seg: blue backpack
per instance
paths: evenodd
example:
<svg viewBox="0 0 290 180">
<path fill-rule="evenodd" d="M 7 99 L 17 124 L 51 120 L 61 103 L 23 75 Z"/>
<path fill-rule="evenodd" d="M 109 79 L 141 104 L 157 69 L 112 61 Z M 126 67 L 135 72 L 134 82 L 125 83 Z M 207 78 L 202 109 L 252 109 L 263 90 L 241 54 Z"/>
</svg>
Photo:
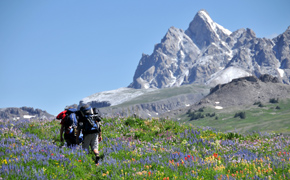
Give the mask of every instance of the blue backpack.
<svg viewBox="0 0 290 180">
<path fill-rule="evenodd" d="M 94 112 L 91 106 L 85 106 L 83 107 L 82 107 L 80 111 L 81 111 L 83 119 L 83 127 L 82 127 L 84 134 L 97 133 L 99 133 L 100 129 L 100 126 L 99 121 L 101 120 L 99 116 L 96 114 L 94 114 Z"/>
<path fill-rule="evenodd" d="M 76 113 L 77 109 L 73 109 L 73 108 L 71 109 L 67 109 L 66 116 L 64 121 L 65 131 L 66 134 L 73 134 L 71 135 L 75 134 L 75 131 L 77 127 L 77 122 Z"/>
</svg>

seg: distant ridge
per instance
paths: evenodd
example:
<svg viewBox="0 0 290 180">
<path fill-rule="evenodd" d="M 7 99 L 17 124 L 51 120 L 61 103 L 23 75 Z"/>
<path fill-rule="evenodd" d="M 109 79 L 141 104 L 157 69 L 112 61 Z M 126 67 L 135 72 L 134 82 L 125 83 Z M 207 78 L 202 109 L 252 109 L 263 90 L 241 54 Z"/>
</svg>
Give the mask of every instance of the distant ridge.
<svg viewBox="0 0 290 180">
<path fill-rule="evenodd" d="M 18 108 L 14 107 L 9 107 L 7 108 L 1 108 L 0 111 L 0 119 L 12 119 L 16 120 L 21 119 L 53 119 L 55 116 L 52 115 L 43 110 L 39 109 L 35 109 L 31 107 L 22 107 Z"/>
</svg>

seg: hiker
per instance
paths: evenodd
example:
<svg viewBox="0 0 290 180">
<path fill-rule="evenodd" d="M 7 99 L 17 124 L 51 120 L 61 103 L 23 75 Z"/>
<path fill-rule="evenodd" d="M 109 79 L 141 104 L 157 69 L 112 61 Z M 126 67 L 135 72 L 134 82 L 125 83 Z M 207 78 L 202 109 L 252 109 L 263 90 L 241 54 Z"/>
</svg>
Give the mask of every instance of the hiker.
<svg viewBox="0 0 290 180">
<path fill-rule="evenodd" d="M 78 118 L 78 132 L 82 131 L 83 135 L 83 139 L 82 148 L 88 151 L 89 153 L 89 147 L 91 147 L 91 149 L 94 153 L 96 158 L 95 161 L 97 165 L 98 163 L 99 157 L 99 153 L 98 149 L 99 143 L 100 142 L 102 141 L 101 128 L 100 122 L 101 120 L 100 114 L 96 108 L 93 109 L 91 106 L 87 105 L 83 105 L 80 109 L 80 114 Z M 78 141 L 78 137 L 76 140 Z"/>
<path fill-rule="evenodd" d="M 71 108 L 73 107 L 69 107 L 67 108 L 57 116 L 57 119 L 61 119 L 60 125 L 61 123 L 60 134 L 60 140 L 63 144 L 65 138 L 66 144 L 67 142 L 67 147 L 69 147 L 77 144 L 76 137 L 78 133 L 77 132 L 77 119 L 76 115 L 77 109 Z M 77 142 L 81 142 L 82 140 L 82 135 L 81 135 L 77 137 L 79 138 L 79 141 Z"/>
</svg>

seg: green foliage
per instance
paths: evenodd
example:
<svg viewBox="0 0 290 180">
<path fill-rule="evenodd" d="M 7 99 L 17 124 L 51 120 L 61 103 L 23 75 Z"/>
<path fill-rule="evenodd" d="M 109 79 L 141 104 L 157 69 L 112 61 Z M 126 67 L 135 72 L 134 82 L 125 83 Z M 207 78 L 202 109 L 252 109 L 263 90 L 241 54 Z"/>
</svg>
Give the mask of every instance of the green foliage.
<svg viewBox="0 0 290 180">
<path fill-rule="evenodd" d="M 237 133 L 230 132 L 223 135 L 225 136 L 222 138 L 231 140 L 234 139 L 240 139 L 238 138 L 243 139 L 243 136 L 242 135 Z"/>
<path fill-rule="evenodd" d="M 127 120 L 125 120 L 124 124 L 127 126 L 133 126 L 131 127 L 140 126 L 144 125 L 144 121 L 138 118 L 129 117 Z"/>
<path fill-rule="evenodd" d="M 61 143 L 59 139 L 59 133 L 56 132 L 60 132 L 60 121 L 56 120 L 54 120 L 52 121 L 47 123 L 37 122 L 30 123 L 26 128 L 22 128 L 22 130 L 24 133 L 28 133 L 35 134 L 38 138 L 42 139 L 46 139 L 51 140 L 51 141 L 57 143 L 60 147 Z"/>
</svg>

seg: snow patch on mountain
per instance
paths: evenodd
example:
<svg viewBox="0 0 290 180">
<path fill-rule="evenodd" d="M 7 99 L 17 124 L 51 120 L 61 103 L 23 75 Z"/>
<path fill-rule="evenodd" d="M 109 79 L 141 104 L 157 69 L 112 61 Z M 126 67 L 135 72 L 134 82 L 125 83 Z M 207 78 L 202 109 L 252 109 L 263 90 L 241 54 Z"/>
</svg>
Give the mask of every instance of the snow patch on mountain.
<svg viewBox="0 0 290 180">
<path fill-rule="evenodd" d="M 284 70 L 282 69 L 277 68 L 278 71 L 280 75 L 280 77 L 283 77 L 284 75 Z"/>
<path fill-rule="evenodd" d="M 149 92 L 155 91 L 157 89 L 136 89 L 123 87 L 115 90 L 106 91 L 97 93 L 90 96 L 86 97 L 81 100 L 82 104 L 86 104 L 92 102 L 92 101 L 101 102 L 108 102 L 112 105 L 111 106 L 117 105 L 130 100 L 137 97 Z"/>
<path fill-rule="evenodd" d="M 31 115 L 23 115 L 23 118 L 26 119 L 35 118 L 37 116 L 33 115 L 35 116 Z"/>
<path fill-rule="evenodd" d="M 229 82 L 232 81 L 232 80 L 240 77 L 251 76 L 252 74 L 240 68 L 239 68 L 232 66 L 231 66 L 216 73 L 212 75 L 212 78 L 207 81 L 206 84 L 213 86 L 217 85 L 218 84 L 224 84 Z"/>
</svg>

